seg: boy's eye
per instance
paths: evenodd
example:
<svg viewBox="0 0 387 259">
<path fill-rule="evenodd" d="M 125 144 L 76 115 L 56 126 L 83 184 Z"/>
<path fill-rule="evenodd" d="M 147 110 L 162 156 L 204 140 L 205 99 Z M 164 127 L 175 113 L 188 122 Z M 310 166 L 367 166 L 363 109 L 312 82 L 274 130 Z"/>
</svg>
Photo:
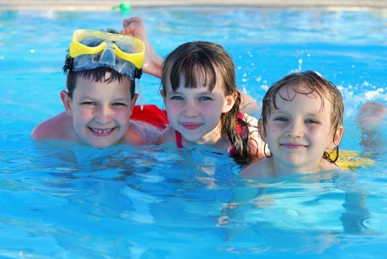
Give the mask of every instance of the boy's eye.
<svg viewBox="0 0 387 259">
<path fill-rule="evenodd" d="M 96 105 L 96 103 L 91 101 L 84 101 L 86 102 L 82 102 L 81 104 L 86 105 Z"/>
<path fill-rule="evenodd" d="M 173 96 L 169 99 L 174 100 L 184 100 L 183 97 L 179 96 Z"/>
<path fill-rule="evenodd" d="M 127 104 L 125 103 L 113 103 L 113 106 L 127 106 Z"/>
</svg>

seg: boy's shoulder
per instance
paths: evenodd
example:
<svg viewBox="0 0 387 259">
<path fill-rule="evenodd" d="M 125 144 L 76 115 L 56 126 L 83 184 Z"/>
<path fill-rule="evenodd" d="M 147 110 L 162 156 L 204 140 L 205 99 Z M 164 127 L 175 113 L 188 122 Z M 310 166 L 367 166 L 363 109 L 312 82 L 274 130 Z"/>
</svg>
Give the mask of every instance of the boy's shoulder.
<svg viewBox="0 0 387 259">
<path fill-rule="evenodd" d="M 71 129 L 73 128 L 72 123 L 71 117 L 64 112 L 63 112 L 41 123 L 34 128 L 31 134 L 31 138 L 34 140 L 50 139 L 71 140 Z"/>
</svg>

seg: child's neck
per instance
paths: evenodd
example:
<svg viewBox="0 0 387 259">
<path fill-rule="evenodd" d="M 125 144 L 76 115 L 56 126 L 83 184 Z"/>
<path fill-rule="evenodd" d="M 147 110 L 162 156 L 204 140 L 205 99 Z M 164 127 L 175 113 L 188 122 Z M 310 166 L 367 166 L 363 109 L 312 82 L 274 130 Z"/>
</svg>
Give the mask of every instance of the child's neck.
<svg viewBox="0 0 387 259">
<path fill-rule="evenodd" d="M 221 132 L 221 123 L 219 123 L 213 130 L 209 132 L 200 139 L 196 141 L 189 141 L 183 138 L 183 146 L 200 145 L 204 145 L 209 146 L 209 147 L 223 150 L 227 150 L 229 148 L 230 144 L 230 143 L 227 136 L 223 136 Z"/>
<path fill-rule="evenodd" d="M 316 173 L 322 170 L 324 166 L 323 167 L 324 162 L 323 159 L 313 164 L 309 165 L 298 165 L 286 164 L 278 162 L 274 159 L 270 158 L 272 161 L 272 165 L 273 173 L 275 177 L 279 177 L 294 174 L 315 173 Z"/>
</svg>

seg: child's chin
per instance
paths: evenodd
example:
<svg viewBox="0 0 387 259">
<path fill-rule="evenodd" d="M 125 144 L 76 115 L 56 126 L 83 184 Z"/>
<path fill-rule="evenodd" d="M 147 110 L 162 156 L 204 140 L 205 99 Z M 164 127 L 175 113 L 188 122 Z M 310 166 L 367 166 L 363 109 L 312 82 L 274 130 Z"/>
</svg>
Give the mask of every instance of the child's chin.
<svg viewBox="0 0 387 259">
<path fill-rule="evenodd" d="M 100 149 L 107 148 L 115 144 L 116 143 L 108 142 L 103 142 L 101 143 L 95 142 L 91 143 L 90 144 L 89 142 L 90 146 Z"/>
</svg>

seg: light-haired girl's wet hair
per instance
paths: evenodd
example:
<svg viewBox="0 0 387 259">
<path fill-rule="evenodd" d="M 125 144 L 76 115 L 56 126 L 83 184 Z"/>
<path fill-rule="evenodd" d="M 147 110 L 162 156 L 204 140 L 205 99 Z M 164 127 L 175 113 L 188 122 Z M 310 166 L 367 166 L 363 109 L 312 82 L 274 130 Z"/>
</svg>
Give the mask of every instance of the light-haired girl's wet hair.
<svg viewBox="0 0 387 259">
<path fill-rule="evenodd" d="M 264 96 L 262 106 L 262 113 L 261 118 L 265 135 L 266 133 L 266 125 L 271 115 L 273 109 L 277 109 L 276 97 L 289 102 L 295 98 L 295 94 L 291 99 L 286 93 L 285 96 L 280 94 L 280 90 L 284 87 L 289 87 L 296 92 L 296 94 L 300 94 L 309 96 L 312 95 L 315 97 L 320 99 L 321 103 L 320 111 L 324 110 L 324 100 L 328 100 L 331 104 L 332 108 L 331 115 L 332 130 L 334 134 L 332 139 L 335 139 L 335 135 L 339 127 L 343 124 L 344 106 L 341 94 L 335 85 L 327 80 L 318 73 L 313 71 L 307 71 L 303 72 L 296 72 L 288 75 L 271 85 L 269 89 Z M 325 151 L 322 157 L 332 163 L 336 162 L 339 156 L 339 148 L 337 145 L 330 154 Z"/>
<path fill-rule="evenodd" d="M 235 147 L 234 160 L 240 164 L 248 164 L 252 159 L 249 142 L 250 140 L 249 124 L 243 120 L 237 117 L 240 112 L 241 97 L 237 88 L 234 62 L 230 56 L 221 45 L 215 43 L 203 41 L 186 42 L 179 46 L 166 57 L 163 67 L 161 85 L 162 89 L 166 94 L 166 86 L 170 83 L 173 91 L 176 91 L 180 86 L 180 80 L 183 75 L 184 87 L 189 88 L 197 88 L 201 83 L 208 87 L 212 92 L 216 84 L 217 78 L 216 70 L 220 73 L 220 76 L 223 80 L 223 92 L 225 96 L 236 94 L 235 103 L 231 110 L 226 113 L 222 113 L 220 120 L 221 120 L 222 134 L 226 134 L 231 142 Z M 241 126 L 246 137 L 242 137 L 237 131 L 237 125 Z"/>
</svg>

